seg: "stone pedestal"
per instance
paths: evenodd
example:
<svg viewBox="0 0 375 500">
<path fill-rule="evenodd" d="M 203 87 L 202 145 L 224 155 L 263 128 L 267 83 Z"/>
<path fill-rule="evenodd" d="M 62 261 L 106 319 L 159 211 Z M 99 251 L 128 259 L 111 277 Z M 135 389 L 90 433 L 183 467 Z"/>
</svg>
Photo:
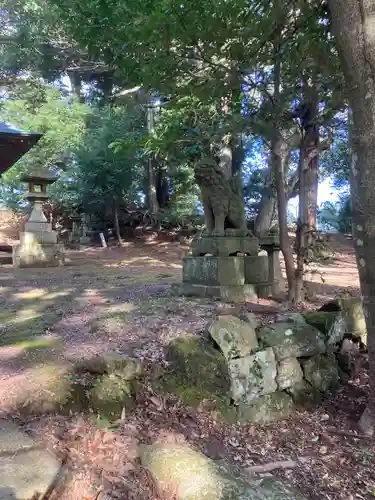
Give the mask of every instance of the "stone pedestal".
<svg viewBox="0 0 375 500">
<path fill-rule="evenodd" d="M 271 234 L 260 239 L 260 245 L 261 249 L 265 251 L 268 257 L 269 279 L 272 284 L 271 289 L 271 295 L 276 296 L 283 292 L 285 288 L 285 281 L 282 275 L 280 261 L 280 251 L 279 236 L 276 234 Z"/>
<path fill-rule="evenodd" d="M 269 262 L 267 254 L 259 256 L 259 239 L 250 236 L 237 234 L 232 232 L 224 236 L 216 236 L 204 235 L 193 240 L 191 254 L 186 256 L 183 261 L 183 283 L 175 287 L 176 292 L 182 295 L 219 298 L 231 302 L 241 302 L 260 297 L 268 297 L 272 292 L 272 284 L 269 279 Z"/>
<path fill-rule="evenodd" d="M 80 221 L 81 220 L 79 216 L 71 216 L 72 224 L 72 229 L 70 233 L 69 234 L 69 248 L 79 250 L 80 248 L 80 238 L 81 234 Z"/>
<path fill-rule="evenodd" d="M 13 246 L 13 265 L 16 267 L 54 267 L 64 265 L 64 250 L 63 245 L 57 243 L 57 236 L 56 232 L 52 231 L 51 225 L 44 216 L 42 209 L 42 202 L 39 200 L 35 200 L 31 214 L 25 226 L 25 231 L 20 233 L 20 244 Z"/>
</svg>

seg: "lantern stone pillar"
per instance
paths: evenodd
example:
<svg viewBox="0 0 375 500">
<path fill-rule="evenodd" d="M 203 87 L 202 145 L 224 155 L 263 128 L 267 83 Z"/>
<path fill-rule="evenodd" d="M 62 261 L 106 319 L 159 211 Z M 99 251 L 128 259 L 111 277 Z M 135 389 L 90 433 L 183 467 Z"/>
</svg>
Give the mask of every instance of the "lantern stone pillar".
<svg viewBox="0 0 375 500">
<path fill-rule="evenodd" d="M 47 220 L 43 212 L 43 203 L 48 199 L 47 186 L 55 182 L 58 179 L 46 169 L 39 169 L 31 173 L 24 175 L 21 179 L 22 182 L 27 182 L 29 187 L 29 191 L 26 197 L 32 204 L 32 209 L 25 226 L 24 231 L 20 233 L 20 244 L 13 246 L 13 265 L 16 267 L 56 267 L 64 264 L 64 250 L 63 245 L 57 243 L 57 233 L 52 230 L 52 225 Z"/>
</svg>

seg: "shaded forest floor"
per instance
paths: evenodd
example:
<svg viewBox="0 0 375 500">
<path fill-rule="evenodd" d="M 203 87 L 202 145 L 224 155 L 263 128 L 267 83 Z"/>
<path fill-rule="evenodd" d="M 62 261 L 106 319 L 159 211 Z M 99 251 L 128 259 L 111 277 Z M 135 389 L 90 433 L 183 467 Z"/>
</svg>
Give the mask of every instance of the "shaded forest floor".
<svg viewBox="0 0 375 500">
<path fill-rule="evenodd" d="M 141 243 L 130 243 L 119 249 L 88 249 L 69 253 L 68 266 L 58 269 L 18 270 L 5 266 L 0 267 L 0 411 L 6 414 L 24 394 L 35 396 L 50 379 L 51 373 L 83 357 L 114 350 L 141 358 L 149 367 L 164 363 L 163 349 L 174 337 L 187 333 L 198 333 L 217 312 L 230 313 L 234 307 L 214 301 L 176 297 L 170 295 L 170 284 L 181 280 L 181 260 L 186 248 L 178 244 L 150 241 Z M 365 404 L 367 387 L 366 373 L 363 369 L 358 379 L 349 381 L 333 399 L 326 401 L 313 411 L 295 413 L 290 419 L 264 428 L 224 424 L 206 409 L 192 410 L 171 397 L 165 398 L 153 393 L 147 382 L 134 411 L 114 430 L 103 429 L 84 415 L 44 415 L 33 418 L 23 416 L 21 411 L 12 413 L 30 433 L 40 438 L 69 464 L 73 472 L 69 486 L 60 498 L 66 500 L 94 499 L 99 487 L 111 492 L 113 498 L 148 500 L 158 498 L 147 475 L 139 466 L 137 458 L 137 445 L 157 440 L 185 440 L 214 458 L 226 457 L 236 464 L 243 466 L 308 456 L 311 460 L 291 470 L 277 473 L 299 486 L 308 499 L 369 499 L 375 497 L 375 444 L 355 434 L 357 420 Z M 312 309 L 340 293 L 358 294 L 358 278 L 351 241 L 342 236 L 334 236 L 331 243 L 336 252 L 335 259 L 326 265 L 319 267 L 315 285 L 316 297 L 305 306 Z M 236 306 L 256 313 L 262 323 L 271 322 L 283 305 L 270 300 L 260 300 Z"/>
</svg>

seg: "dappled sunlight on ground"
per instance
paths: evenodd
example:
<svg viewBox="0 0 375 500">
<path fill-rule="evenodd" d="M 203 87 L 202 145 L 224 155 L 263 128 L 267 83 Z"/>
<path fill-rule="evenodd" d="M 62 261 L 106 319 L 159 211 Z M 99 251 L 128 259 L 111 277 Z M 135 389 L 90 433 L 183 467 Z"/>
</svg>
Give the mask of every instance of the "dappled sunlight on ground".
<svg viewBox="0 0 375 500">
<path fill-rule="evenodd" d="M 182 334 L 196 334 L 202 331 L 215 314 L 236 314 L 241 311 L 253 311 L 262 324 L 272 321 L 282 306 L 273 300 L 257 300 L 241 305 L 224 304 L 206 299 L 177 297 L 171 294 L 170 284 L 181 281 L 181 261 L 186 249 L 178 244 L 151 241 L 143 244 L 125 244 L 122 248 L 102 249 L 98 248 L 67 252 L 69 260 L 67 267 L 40 269 L 14 269 L 9 266 L 0 266 L 0 411 L 12 409 L 22 421 L 22 412 L 32 404 L 44 405 L 48 409 L 70 384 L 69 368 L 74 362 L 110 351 L 133 355 L 143 360 L 148 367 L 165 367 L 164 349 L 172 339 Z M 315 471 L 296 470 L 293 480 L 302 474 L 297 483 L 306 484 L 306 491 L 315 491 L 316 487 L 333 491 L 331 498 L 348 499 L 332 481 L 326 488 L 324 477 L 333 478 L 338 470 L 334 460 L 349 460 L 347 476 L 356 467 L 346 453 L 348 446 L 325 432 L 327 418 L 349 428 L 358 416 L 365 394 L 361 388 L 353 401 L 352 395 L 342 395 L 313 412 L 298 414 L 292 419 L 264 428 L 227 426 L 202 411 L 190 409 L 173 400 L 160 400 L 147 386 L 135 409 L 113 432 L 102 428 L 96 420 L 80 415 L 56 415 L 25 417 L 23 421 L 34 433 L 63 454 L 68 448 L 70 464 L 75 472 L 74 481 L 61 500 L 87 497 L 94 498 L 96 494 L 96 482 L 102 480 L 103 471 L 117 489 L 119 474 L 129 482 L 138 476 L 144 496 L 138 490 L 124 493 L 120 498 L 150 500 L 147 479 L 135 462 L 134 450 L 138 442 L 149 442 L 156 439 L 186 440 L 214 458 L 226 457 L 235 462 L 248 463 L 270 461 L 313 451 L 319 457 Z M 315 298 L 307 306 L 314 308 L 340 293 L 358 293 L 358 278 L 351 242 L 340 240 L 334 260 L 318 268 L 319 273 L 310 275 L 315 288 Z M 333 451 L 319 458 L 326 442 Z M 352 459 L 361 461 L 361 451 L 356 448 Z M 332 463 L 324 459 L 333 455 Z M 357 391 L 355 384 L 348 390 Z M 319 441 L 312 441 L 319 434 Z"/>
</svg>

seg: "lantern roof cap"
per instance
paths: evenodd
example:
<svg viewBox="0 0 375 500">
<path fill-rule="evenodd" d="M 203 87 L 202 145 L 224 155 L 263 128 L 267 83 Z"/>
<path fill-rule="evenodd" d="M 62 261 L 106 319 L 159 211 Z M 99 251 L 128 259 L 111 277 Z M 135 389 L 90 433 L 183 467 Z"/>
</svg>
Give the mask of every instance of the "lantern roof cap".
<svg viewBox="0 0 375 500">
<path fill-rule="evenodd" d="M 20 178 L 21 182 L 39 182 L 45 184 L 51 184 L 55 182 L 59 177 L 46 168 L 40 167 L 34 169 L 29 172 L 24 173 Z"/>
</svg>

